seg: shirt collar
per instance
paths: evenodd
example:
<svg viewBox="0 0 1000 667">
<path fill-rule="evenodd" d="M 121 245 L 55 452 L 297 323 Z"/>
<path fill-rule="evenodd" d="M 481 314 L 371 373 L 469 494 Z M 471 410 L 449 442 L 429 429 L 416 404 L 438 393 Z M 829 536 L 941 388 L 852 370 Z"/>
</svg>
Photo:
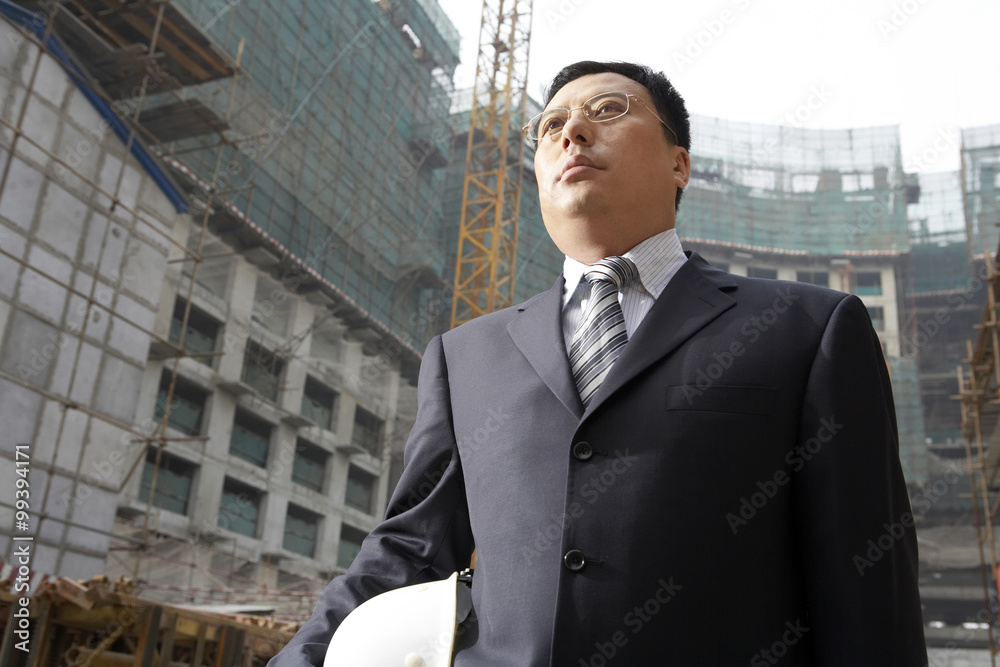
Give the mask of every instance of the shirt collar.
<svg viewBox="0 0 1000 667">
<path fill-rule="evenodd" d="M 622 255 L 634 261 L 639 273 L 639 280 L 644 288 L 653 298 L 657 298 L 687 258 L 684 253 L 675 229 L 671 228 L 645 240 Z M 563 308 L 567 305 L 576 291 L 584 273 L 588 266 L 567 256 L 564 261 L 563 273 L 565 280 L 563 296 Z"/>
</svg>

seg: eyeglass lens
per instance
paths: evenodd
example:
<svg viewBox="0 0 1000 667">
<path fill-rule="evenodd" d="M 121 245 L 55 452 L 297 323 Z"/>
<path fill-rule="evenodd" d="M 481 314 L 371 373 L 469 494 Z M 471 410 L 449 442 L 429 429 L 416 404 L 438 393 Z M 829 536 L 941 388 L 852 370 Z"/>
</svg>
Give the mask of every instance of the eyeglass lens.
<svg viewBox="0 0 1000 667">
<path fill-rule="evenodd" d="M 600 122 L 612 120 L 621 117 L 627 112 L 629 104 L 628 96 L 623 93 L 610 92 L 599 94 L 585 101 L 581 108 L 588 119 L 592 122 Z M 535 141 L 545 137 L 553 137 L 562 131 L 563 126 L 567 123 L 572 110 L 564 108 L 553 108 L 542 113 L 532 119 L 529 128 L 529 137 Z"/>
</svg>

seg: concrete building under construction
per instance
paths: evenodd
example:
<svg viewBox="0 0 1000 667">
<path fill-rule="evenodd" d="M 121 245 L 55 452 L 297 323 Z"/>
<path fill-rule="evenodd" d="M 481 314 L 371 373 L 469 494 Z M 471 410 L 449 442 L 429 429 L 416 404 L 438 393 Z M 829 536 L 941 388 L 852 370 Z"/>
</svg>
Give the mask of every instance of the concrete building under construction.
<svg viewBox="0 0 1000 667">
<path fill-rule="evenodd" d="M 291 618 L 310 613 L 316 592 L 351 562 L 364 536 L 377 524 L 400 471 L 401 448 L 415 415 L 415 376 L 424 344 L 449 325 L 472 91 L 452 91 L 459 34 L 434 0 L 298 2 L 11 2 L 0 0 L 0 421 L 12 446 L 0 446 L 0 488 L 15 484 L 13 443 L 29 444 L 34 576 L 128 575 L 145 596 L 176 603 L 262 602 Z M 937 445 L 961 437 L 948 369 L 982 302 L 967 298 L 949 325 L 929 334 L 921 322 L 973 277 L 985 247 L 996 247 L 994 143 L 969 133 L 960 174 L 912 177 L 902 170 L 898 127 L 824 130 L 758 125 L 694 116 L 692 174 L 677 221 L 682 244 L 734 273 L 815 283 L 857 294 L 867 305 L 891 369 L 904 470 L 913 490 L 928 482 L 927 438 Z M 523 154 L 514 302 L 552 286 L 563 259 L 543 230 L 530 152 Z M 0 558 L 11 561 L 16 509 L 11 498 L 0 498 Z"/>
<path fill-rule="evenodd" d="M 0 185 L 2 305 L 0 420 L 12 442 L 31 444 L 31 528 L 37 531 L 32 571 L 81 578 L 104 572 L 139 578 L 148 594 L 184 601 L 211 601 L 211 590 L 316 590 L 351 561 L 362 539 L 378 520 L 398 467 L 398 451 L 413 418 L 419 350 L 447 320 L 449 286 L 442 244 L 444 171 L 450 152 L 450 81 L 458 59 L 458 34 L 433 0 L 402 3 L 250 3 L 142 2 L 111 9 L 100 2 L 2 4 L 3 170 Z M 0 507 L 4 560 L 9 562 L 14 506 Z M 2 484 L 13 486 L 13 469 L 5 465 Z"/>
</svg>

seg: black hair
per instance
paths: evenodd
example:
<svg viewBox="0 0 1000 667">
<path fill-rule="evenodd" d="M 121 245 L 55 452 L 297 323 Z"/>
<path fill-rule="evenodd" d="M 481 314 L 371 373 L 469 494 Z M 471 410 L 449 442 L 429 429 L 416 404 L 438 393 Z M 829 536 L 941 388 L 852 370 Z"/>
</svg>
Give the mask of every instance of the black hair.
<svg viewBox="0 0 1000 667">
<path fill-rule="evenodd" d="M 569 65 L 560 70 L 551 81 L 546 91 L 544 105 L 548 105 L 554 95 L 564 86 L 574 80 L 587 75 L 607 72 L 622 75 L 642 85 L 649 91 L 658 114 L 676 133 L 676 139 L 669 129 L 663 127 L 663 132 L 669 143 L 679 145 L 689 152 L 691 144 L 689 116 L 683 98 L 663 73 L 643 65 L 626 62 L 581 61 Z M 677 188 L 675 209 L 679 206 L 684 188 Z"/>
</svg>

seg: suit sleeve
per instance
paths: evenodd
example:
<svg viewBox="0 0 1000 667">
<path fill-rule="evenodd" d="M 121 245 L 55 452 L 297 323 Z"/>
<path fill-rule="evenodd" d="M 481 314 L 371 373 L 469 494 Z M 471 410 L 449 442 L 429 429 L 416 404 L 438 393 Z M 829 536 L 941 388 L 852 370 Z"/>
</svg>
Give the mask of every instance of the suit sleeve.
<svg viewBox="0 0 1000 667">
<path fill-rule="evenodd" d="M 403 474 L 390 500 L 384 521 L 364 540 L 360 552 L 346 573 L 332 580 L 321 595 L 312 615 L 280 653 L 268 663 L 268 667 L 298 667 L 323 664 L 327 647 L 336 629 L 349 612 L 368 599 L 385 591 L 421 582 L 443 579 L 468 566 L 473 547 L 463 476 L 452 426 L 451 407 L 445 358 L 440 335 L 429 344 L 422 361 L 418 383 L 418 410 L 416 420 L 405 447 Z"/>
<path fill-rule="evenodd" d="M 919 667 L 927 664 L 917 578 L 918 557 L 913 518 L 899 460 L 898 434 L 889 377 L 880 344 L 862 302 L 852 295 L 840 300 L 827 324 L 811 368 L 803 401 L 797 452 L 803 468 L 794 477 L 794 500 L 809 607 L 808 625 L 816 650 L 816 666 L 834 665 Z"/>
</svg>

